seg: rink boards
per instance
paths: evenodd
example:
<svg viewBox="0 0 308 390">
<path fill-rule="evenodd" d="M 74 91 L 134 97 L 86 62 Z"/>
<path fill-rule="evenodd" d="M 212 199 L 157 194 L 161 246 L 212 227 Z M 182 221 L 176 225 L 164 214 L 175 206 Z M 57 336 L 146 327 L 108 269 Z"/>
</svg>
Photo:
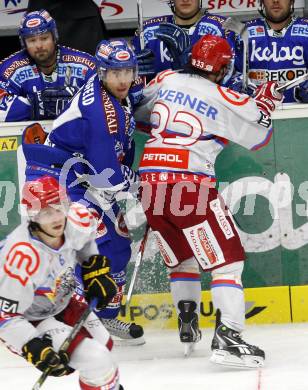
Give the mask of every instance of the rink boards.
<svg viewBox="0 0 308 390">
<path fill-rule="evenodd" d="M 308 190 L 307 154 L 308 136 L 308 105 L 295 105 L 291 108 L 286 106 L 275 114 L 273 137 L 266 147 L 256 152 L 251 152 L 233 144 L 222 152 L 217 161 L 216 168 L 219 181 L 218 187 L 235 217 L 247 255 L 247 259 L 243 276 L 243 283 L 245 288 L 248 323 L 276 323 L 308 321 L 308 306 L 306 302 L 308 279 L 308 220 L 307 216 Z M 167 327 L 176 327 L 176 321 L 169 294 L 169 283 L 166 271 L 154 240 L 150 239 L 147 245 L 146 254 L 139 274 L 131 307 L 128 314 L 130 320 L 137 320 L 147 326 L 155 326 L 162 323 Z M 20 216 L 18 212 L 19 193 L 23 180 L 24 164 L 21 151 L 21 133 L 28 123 L 5 123 L 0 125 L 0 240 L 20 223 Z M 212 326 L 214 319 L 213 308 L 208 294 L 210 278 L 209 274 L 202 274 L 203 300 L 201 318 L 201 326 Z M 135 138 L 137 149 L 136 167 L 146 138 L 138 133 Z M 128 284 L 134 262 L 128 266 Z M 47 131 L 51 128 L 51 123 L 41 122 Z"/>
<path fill-rule="evenodd" d="M 281 286 L 279 287 L 251 288 L 245 289 L 246 322 L 248 325 L 257 324 L 272 324 L 296 322 L 308 322 L 308 286 Z M 122 310 L 122 318 L 131 321 L 135 321 L 139 324 L 147 328 L 164 329 L 173 329 L 177 328 L 177 317 L 170 293 L 161 293 L 157 294 L 143 294 L 133 296 L 130 306 L 126 311 Z M 213 327 L 215 323 L 215 313 L 211 299 L 211 295 L 210 291 L 203 291 L 201 304 L 200 323 L 200 328 Z"/>
</svg>

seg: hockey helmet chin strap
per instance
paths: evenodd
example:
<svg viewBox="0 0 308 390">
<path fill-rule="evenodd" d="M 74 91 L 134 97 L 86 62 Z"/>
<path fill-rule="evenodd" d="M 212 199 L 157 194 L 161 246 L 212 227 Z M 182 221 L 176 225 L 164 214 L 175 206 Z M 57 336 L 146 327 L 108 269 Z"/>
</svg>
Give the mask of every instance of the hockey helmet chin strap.
<svg viewBox="0 0 308 390">
<path fill-rule="evenodd" d="M 287 21 L 294 13 L 294 1 L 296 0 L 290 0 L 290 6 L 289 13 L 280 20 L 275 20 L 270 17 L 266 15 L 265 10 L 264 4 L 263 0 L 259 0 L 259 6 L 258 11 L 261 16 L 267 20 L 274 23 L 281 23 Z"/>
<path fill-rule="evenodd" d="M 174 1 L 170 0 L 172 1 L 169 1 L 169 5 L 173 14 L 179 18 L 183 20 L 188 20 L 193 18 L 199 13 L 202 8 L 202 0 L 199 1 L 199 7 L 193 15 L 187 17 L 181 16 L 179 16 L 176 12 Z"/>
</svg>

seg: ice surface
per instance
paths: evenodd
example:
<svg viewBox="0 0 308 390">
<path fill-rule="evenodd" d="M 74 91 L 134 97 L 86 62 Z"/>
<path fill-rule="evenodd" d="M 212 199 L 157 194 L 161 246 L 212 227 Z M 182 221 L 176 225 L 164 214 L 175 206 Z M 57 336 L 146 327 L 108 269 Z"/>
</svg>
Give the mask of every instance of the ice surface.
<svg viewBox="0 0 308 390">
<path fill-rule="evenodd" d="M 146 344 L 142 346 L 114 347 L 114 354 L 119 363 L 122 384 L 125 390 L 286 390 L 308 390 L 308 324 L 288 324 L 280 325 L 249 326 L 242 337 L 248 342 L 257 345 L 266 351 L 266 366 L 260 370 L 226 368 L 209 362 L 210 346 L 213 330 L 209 329 L 203 330 L 203 338 L 189 359 L 183 357 L 183 347 L 178 340 L 177 332 L 168 330 L 154 331 L 146 331 Z M 0 345 L 0 390 L 31 390 L 39 375 L 38 371 L 29 365 L 21 358 L 7 351 L 4 347 Z M 68 377 L 60 378 L 48 378 L 41 390 L 78 390 L 78 375 L 74 373 Z"/>
</svg>

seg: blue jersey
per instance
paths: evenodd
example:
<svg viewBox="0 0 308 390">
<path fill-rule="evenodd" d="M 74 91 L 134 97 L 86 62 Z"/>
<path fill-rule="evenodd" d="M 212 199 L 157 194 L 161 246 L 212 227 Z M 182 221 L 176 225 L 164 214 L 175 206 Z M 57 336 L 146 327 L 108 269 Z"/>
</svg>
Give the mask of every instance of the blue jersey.
<svg viewBox="0 0 308 390">
<path fill-rule="evenodd" d="M 31 97 L 36 91 L 40 91 L 48 87 L 60 87 L 68 85 L 80 88 L 90 77 L 96 70 L 94 57 L 87 53 L 58 45 L 56 67 L 50 76 L 43 74 L 29 55 L 26 50 L 22 50 L 3 60 L 0 64 L 0 121 L 19 121 L 31 119 L 31 106 L 28 97 Z"/>
<path fill-rule="evenodd" d="M 92 172 L 89 177 L 89 182 L 95 187 L 103 188 L 110 187 L 121 187 L 124 181 L 121 169 L 121 163 L 131 148 L 131 140 L 135 125 L 132 115 L 129 109 L 123 105 L 101 85 L 97 75 L 95 73 L 80 90 L 69 104 L 66 110 L 55 120 L 53 130 L 49 136 L 49 141 L 58 148 L 76 156 L 76 153 L 87 161 L 92 168 Z M 102 182 L 100 175 L 106 168 L 110 169 L 107 182 Z"/>
<path fill-rule="evenodd" d="M 308 68 L 308 18 L 294 18 L 290 23 L 279 32 L 274 31 L 263 18 L 259 18 L 246 23 L 249 38 L 248 45 L 248 76 L 251 82 L 256 85 L 260 85 L 266 81 L 276 81 L 283 84 L 306 73 Z M 242 71 L 242 64 L 243 46 L 241 45 L 237 48 L 236 65 Z M 296 102 L 294 95 L 294 89 L 290 89 L 285 92 L 284 102 L 289 103 Z"/>
<path fill-rule="evenodd" d="M 155 34 L 161 22 L 175 23 L 173 15 L 166 15 L 150 19 L 144 22 L 144 31 L 145 47 L 152 50 L 155 56 L 155 69 L 156 73 L 171 68 L 171 58 L 167 48 L 163 42 L 156 38 Z M 233 50 L 235 46 L 235 34 L 232 32 L 226 32 L 223 28 L 222 24 L 227 18 L 213 14 L 205 13 L 199 20 L 199 21 L 190 28 L 186 29 L 182 26 L 181 27 L 189 34 L 192 45 L 198 41 L 203 36 L 209 34 L 219 36 L 227 39 Z M 138 33 L 136 32 L 133 42 L 137 54 L 141 51 Z"/>
</svg>

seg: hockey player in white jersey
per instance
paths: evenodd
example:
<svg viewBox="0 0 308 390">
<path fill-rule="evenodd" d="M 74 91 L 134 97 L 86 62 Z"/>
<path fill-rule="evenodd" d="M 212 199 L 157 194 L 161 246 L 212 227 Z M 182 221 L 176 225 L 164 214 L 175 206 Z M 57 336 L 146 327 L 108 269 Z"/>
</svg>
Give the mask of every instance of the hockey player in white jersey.
<svg viewBox="0 0 308 390">
<path fill-rule="evenodd" d="M 212 362 L 240 367 L 258 367 L 263 365 L 265 357 L 263 350 L 244 341 L 241 337 L 245 320 L 244 297 L 241 276 L 244 266 L 245 254 L 233 218 L 215 188 L 215 160 L 218 155 L 231 140 L 250 150 L 256 150 L 267 144 L 272 133 L 271 113 L 283 98 L 275 89 L 277 83 L 269 82 L 259 87 L 255 99 L 220 86 L 232 57 L 232 50 L 224 38 L 208 35 L 203 37 L 193 46 L 191 62 L 182 72 L 165 71 L 157 75 L 144 90 L 145 98 L 136 113 L 136 118 L 140 125 L 151 125 L 151 136 L 145 146 L 139 169 L 143 181 L 142 200 L 148 223 L 154 232 L 159 249 L 168 268 L 173 302 L 177 309 L 180 340 L 184 343 L 186 355 L 190 352 L 195 342 L 200 341 L 201 333 L 198 326 L 201 293 L 200 270 L 212 273 L 211 288 L 213 303 L 217 313 L 217 322 L 212 345 Z"/>
<path fill-rule="evenodd" d="M 29 219 L 15 229 L 1 244 L 0 255 L 0 294 L 1 298 L 0 319 L 0 339 L 5 342 L 9 349 L 23 357 L 41 371 L 49 369 L 52 376 L 60 376 L 69 374 L 75 370 L 79 370 L 79 388 L 83 390 L 119 390 L 124 388 L 119 384 L 118 368 L 111 355 L 112 341 L 107 331 L 94 313 L 90 314 L 84 326 L 73 341 L 66 352 L 59 352 L 59 348 L 87 306 L 84 299 L 74 294 L 75 286 L 74 269 L 77 262 L 81 264 L 87 299 L 98 298 L 97 308 L 103 308 L 116 293 L 116 284 L 110 276 L 108 258 L 99 255 L 95 241 L 96 221 L 92 214 L 82 205 L 68 202 L 65 191 L 52 176 L 44 176 L 39 179 L 28 182 L 24 185 L 22 203 L 26 206 Z"/>
</svg>

